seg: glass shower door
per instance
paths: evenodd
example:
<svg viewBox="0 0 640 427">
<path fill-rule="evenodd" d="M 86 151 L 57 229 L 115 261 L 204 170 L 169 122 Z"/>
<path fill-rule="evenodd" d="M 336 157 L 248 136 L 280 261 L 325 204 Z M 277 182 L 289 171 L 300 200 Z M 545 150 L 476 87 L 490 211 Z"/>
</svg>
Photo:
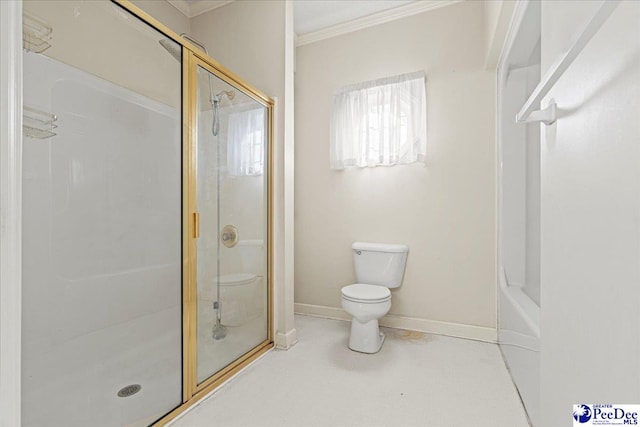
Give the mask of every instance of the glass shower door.
<svg viewBox="0 0 640 427">
<path fill-rule="evenodd" d="M 196 246 L 197 258 L 196 272 L 197 296 L 197 355 L 196 372 L 198 386 L 206 386 L 207 380 L 268 340 L 268 280 L 267 245 L 268 229 L 267 200 L 268 108 L 248 94 L 219 78 L 202 63 L 197 65 L 196 152 L 196 208 L 199 218 L 199 235 Z"/>
</svg>

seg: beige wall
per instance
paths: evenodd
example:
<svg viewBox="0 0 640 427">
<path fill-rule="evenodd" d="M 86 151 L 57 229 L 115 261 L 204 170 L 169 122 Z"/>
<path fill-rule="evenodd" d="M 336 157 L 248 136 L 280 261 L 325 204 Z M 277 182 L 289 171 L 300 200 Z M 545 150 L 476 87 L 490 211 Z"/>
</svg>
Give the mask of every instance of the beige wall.
<svg viewBox="0 0 640 427">
<path fill-rule="evenodd" d="M 484 71 L 484 45 L 483 2 L 464 2 L 443 8 L 303 46 L 297 48 L 296 91 L 295 294 L 297 303 L 334 307 L 341 306 L 341 287 L 355 281 L 350 245 L 354 241 L 405 243 L 411 246 L 403 286 L 393 292 L 391 314 L 410 317 L 494 328 L 496 322 L 495 299 L 495 220 L 494 73 Z M 423 69 L 427 73 L 428 142 L 426 167 L 412 165 L 336 171 L 329 169 L 329 121 L 332 92 L 340 86 Z"/>
<path fill-rule="evenodd" d="M 484 37 L 485 49 L 486 53 L 485 66 L 488 69 L 496 69 L 506 38 L 512 15 L 515 9 L 516 0 L 484 0 L 484 24 L 485 30 Z"/>
<path fill-rule="evenodd" d="M 132 0 L 131 2 L 178 34 L 190 32 L 190 20 L 176 8 L 166 1 L 162 0 Z"/>
<path fill-rule="evenodd" d="M 84 2 L 70 1 L 25 1 L 22 6 L 25 12 L 45 22 L 53 28 L 50 48 L 44 51 L 45 55 L 175 108 L 181 108 L 181 65 L 157 42 L 163 35 L 143 23 L 132 19 L 130 15 L 109 1 L 101 0 Z"/>
<path fill-rule="evenodd" d="M 191 19 L 191 35 L 205 44 L 210 55 L 219 62 L 248 82 L 270 96 L 284 96 L 284 1 L 274 1 L 246 0 L 233 2 Z"/>
</svg>

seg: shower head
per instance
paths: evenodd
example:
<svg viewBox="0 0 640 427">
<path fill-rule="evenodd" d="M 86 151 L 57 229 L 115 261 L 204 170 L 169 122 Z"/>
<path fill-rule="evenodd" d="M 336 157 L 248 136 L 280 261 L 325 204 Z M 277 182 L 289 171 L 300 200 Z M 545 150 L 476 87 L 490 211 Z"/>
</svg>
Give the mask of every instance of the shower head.
<svg viewBox="0 0 640 427">
<path fill-rule="evenodd" d="M 160 45 L 168 51 L 174 58 L 180 62 L 182 59 L 182 50 L 180 45 L 172 40 L 170 39 L 166 38 L 159 41 Z"/>
<path fill-rule="evenodd" d="M 213 110 L 213 114 L 212 131 L 213 136 L 217 136 L 219 132 L 219 108 L 222 96 L 226 96 L 228 100 L 234 99 L 235 95 L 235 91 L 226 91 L 222 90 L 210 99 Z M 214 337 L 215 339 L 215 332 Z"/>
<path fill-rule="evenodd" d="M 230 100 L 233 100 L 235 96 L 235 92 L 233 91 L 221 91 L 215 95 L 215 101 L 220 101 L 221 96 L 224 95 Z"/>
<path fill-rule="evenodd" d="M 203 43 L 192 37 L 189 34 L 185 33 L 181 33 L 180 36 L 185 39 L 189 41 L 200 48 L 208 55 L 208 52 L 205 45 Z"/>
<path fill-rule="evenodd" d="M 181 47 L 179 44 L 168 38 L 166 38 L 159 41 L 160 44 L 175 58 L 179 61 L 181 61 Z M 180 36 L 202 49 L 206 54 L 209 54 L 207 50 L 203 43 L 202 43 L 185 33 L 181 33 Z"/>
</svg>

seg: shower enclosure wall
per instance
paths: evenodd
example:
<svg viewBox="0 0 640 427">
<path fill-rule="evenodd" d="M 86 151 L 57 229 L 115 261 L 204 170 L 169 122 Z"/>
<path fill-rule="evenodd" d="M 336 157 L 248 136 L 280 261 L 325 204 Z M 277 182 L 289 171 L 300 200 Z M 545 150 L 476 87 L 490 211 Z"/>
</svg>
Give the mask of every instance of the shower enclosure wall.
<svg viewBox="0 0 640 427">
<path fill-rule="evenodd" d="M 527 124 L 514 122 L 516 115 L 540 80 L 540 2 L 520 2 L 516 8 L 513 27 L 498 70 L 498 121 L 499 125 L 498 160 L 498 222 L 499 226 L 498 263 L 499 342 L 505 359 L 533 424 L 537 425 L 539 415 L 540 331 L 540 126 L 539 122 Z"/>
<path fill-rule="evenodd" d="M 24 1 L 24 81 L 22 421 L 24 426 L 140 426 L 164 424 L 272 346 L 270 258 L 270 177 L 272 100 L 211 59 L 195 45 L 166 28 L 128 2 Z"/>
</svg>

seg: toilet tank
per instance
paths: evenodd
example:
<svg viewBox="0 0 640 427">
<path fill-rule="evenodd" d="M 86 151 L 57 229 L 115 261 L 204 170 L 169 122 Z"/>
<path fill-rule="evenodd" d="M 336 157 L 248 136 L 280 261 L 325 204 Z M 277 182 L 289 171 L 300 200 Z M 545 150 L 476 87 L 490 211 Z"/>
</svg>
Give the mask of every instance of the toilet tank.
<svg viewBox="0 0 640 427">
<path fill-rule="evenodd" d="M 400 286 L 402 282 L 409 246 L 401 244 L 386 244 L 376 243 L 354 242 L 352 247 L 356 277 L 358 283 L 378 285 L 390 288 L 396 288 Z"/>
</svg>

